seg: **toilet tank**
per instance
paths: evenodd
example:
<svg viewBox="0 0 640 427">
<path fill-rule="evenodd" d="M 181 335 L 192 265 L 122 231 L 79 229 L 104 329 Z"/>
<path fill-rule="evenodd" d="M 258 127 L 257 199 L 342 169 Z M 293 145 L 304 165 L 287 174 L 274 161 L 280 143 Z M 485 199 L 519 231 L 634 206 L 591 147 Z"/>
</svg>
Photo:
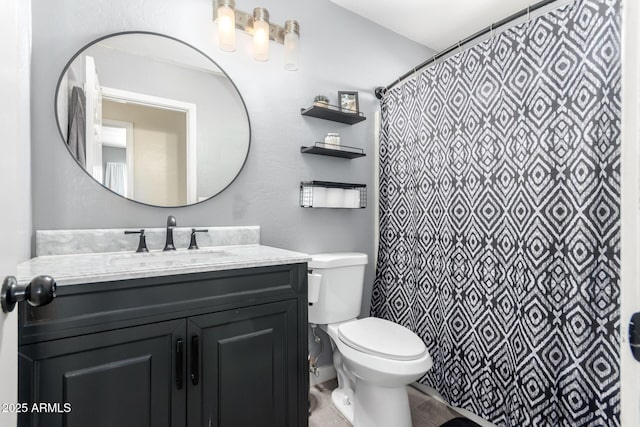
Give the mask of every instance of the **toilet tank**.
<svg viewBox="0 0 640 427">
<path fill-rule="evenodd" d="M 313 275 L 320 275 L 319 282 L 319 290 L 316 302 L 310 302 L 308 309 L 308 322 L 318 324 L 329 324 L 349 320 L 357 317 L 360 313 L 361 308 L 365 266 L 368 260 L 365 253 L 325 253 L 311 256 L 312 260 L 307 264 Z"/>
</svg>

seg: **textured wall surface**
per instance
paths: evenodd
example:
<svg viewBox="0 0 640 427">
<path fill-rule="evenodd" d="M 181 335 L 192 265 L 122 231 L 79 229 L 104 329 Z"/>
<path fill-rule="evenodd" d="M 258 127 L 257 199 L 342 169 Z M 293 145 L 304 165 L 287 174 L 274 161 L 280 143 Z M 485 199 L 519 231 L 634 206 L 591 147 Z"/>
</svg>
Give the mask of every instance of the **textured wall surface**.
<svg viewBox="0 0 640 427">
<path fill-rule="evenodd" d="M 163 226 L 167 214 L 175 215 L 181 226 L 261 225 L 263 244 L 309 253 L 332 251 L 361 251 L 373 256 L 373 217 L 371 190 L 369 194 L 369 208 L 360 210 L 305 209 L 298 207 L 299 181 L 312 179 L 373 184 L 373 112 L 379 107 L 372 90 L 376 86 L 385 85 L 430 55 L 430 50 L 382 28 L 325 0 L 264 0 L 258 3 L 239 1 L 238 8 L 247 11 L 259 6 L 268 7 L 273 22 L 283 24 L 286 19 L 297 19 L 301 24 L 300 71 L 286 72 L 282 65 L 282 46 L 271 43 L 271 61 L 264 63 L 253 61 L 249 36 L 238 32 L 236 53 L 224 53 L 216 47 L 211 0 L 93 0 L 33 0 L 32 135 L 33 229 L 135 227 Z M 134 30 L 160 32 L 180 39 L 200 49 L 221 65 L 234 81 L 245 100 L 251 121 L 252 138 L 250 153 L 243 171 L 228 189 L 211 200 L 186 208 L 154 208 L 126 200 L 103 189 L 78 167 L 61 142 L 54 115 L 54 99 L 57 80 L 68 59 L 84 45 L 105 34 Z M 300 108 L 309 105 L 316 94 L 327 94 L 335 104 L 338 90 L 355 90 L 360 92 L 360 107 L 368 118 L 365 122 L 350 126 L 300 116 Z M 327 157 L 300 154 L 299 147 L 321 140 L 328 131 L 341 133 L 343 144 L 365 148 L 368 156 L 351 161 Z M 373 267 L 372 259 L 367 270 L 363 313 L 368 313 Z"/>
</svg>

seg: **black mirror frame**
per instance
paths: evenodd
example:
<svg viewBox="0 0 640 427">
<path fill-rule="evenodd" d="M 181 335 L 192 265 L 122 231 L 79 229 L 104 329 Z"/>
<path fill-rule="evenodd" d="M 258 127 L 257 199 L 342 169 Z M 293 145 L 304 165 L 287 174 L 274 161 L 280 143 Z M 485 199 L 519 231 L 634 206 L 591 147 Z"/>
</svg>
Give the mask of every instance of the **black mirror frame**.
<svg viewBox="0 0 640 427">
<path fill-rule="evenodd" d="M 223 192 L 233 184 L 243 170 L 247 162 L 251 147 L 252 136 L 251 121 L 247 107 L 243 97 L 235 83 L 226 72 L 218 63 L 202 51 L 186 42 L 174 37 L 159 33 L 146 31 L 125 31 L 123 32 L 111 33 L 94 40 L 80 48 L 67 62 L 59 76 L 54 97 L 54 114 L 60 137 L 63 143 L 70 155 L 76 163 L 86 174 L 94 182 L 104 189 L 124 199 L 141 205 L 159 208 L 165 208 L 169 209 L 182 208 L 193 206 L 206 202 Z M 227 78 L 240 98 L 246 115 L 249 133 L 249 137 L 246 156 L 240 168 L 233 179 L 222 189 L 204 200 L 189 204 L 173 206 L 163 206 L 150 204 L 126 197 L 112 190 L 94 178 L 80 163 L 75 157 L 71 151 L 67 142 L 60 124 L 58 112 L 58 94 L 63 79 L 67 71 L 75 59 L 87 49 L 93 45 L 110 38 L 130 34 L 137 34 L 157 36 L 172 40 L 182 44 L 194 50 L 212 62 Z"/>
</svg>

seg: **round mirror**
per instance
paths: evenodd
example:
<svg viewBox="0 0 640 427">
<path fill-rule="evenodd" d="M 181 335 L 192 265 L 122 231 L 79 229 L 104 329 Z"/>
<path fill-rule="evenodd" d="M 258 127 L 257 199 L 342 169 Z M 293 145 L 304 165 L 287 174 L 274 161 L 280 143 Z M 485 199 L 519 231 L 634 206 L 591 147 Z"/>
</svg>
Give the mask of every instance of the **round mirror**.
<svg viewBox="0 0 640 427">
<path fill-rule="evenodd" d="M 192 46 L 167 36 L 144 32 L 128 32 L 103 37 L 84 47 L 69 61 L 59 79 L 56 97 L 56 116 L 62 137 L 71 155 L 86 172 L 106 188 L 126 198 L 149 205 L 174 207 L 194 204 L 214 196 L 224 190 L 238 175 L 246 161 L 250 144 L 250 124 L 245 104 L 238 90 L 227 74 L 214 61 Z"/>
</svg>

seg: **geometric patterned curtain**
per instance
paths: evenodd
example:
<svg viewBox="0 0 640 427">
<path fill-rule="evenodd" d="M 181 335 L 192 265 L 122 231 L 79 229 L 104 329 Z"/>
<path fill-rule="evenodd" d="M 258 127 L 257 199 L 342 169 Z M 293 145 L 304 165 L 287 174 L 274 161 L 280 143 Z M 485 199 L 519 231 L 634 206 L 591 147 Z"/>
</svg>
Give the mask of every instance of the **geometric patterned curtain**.
<svg viewBox="0 0 640 427">
<path fill-rule="evenodd" d="M 382 102 L 382 127 L 380 147 L 380 245 L 371 315 L 391 320 L 412 329 L 425 341 L 435 365 L 420 381 L 435 388 L 453 405 L 463 407 L 501 426 L 619 426 L 620 186 L 621 96 L 620 1 L 578 0 L 572 4 L 518 26 L 423 71 L 406 84 L 392 89 Z"/>
</svg>

